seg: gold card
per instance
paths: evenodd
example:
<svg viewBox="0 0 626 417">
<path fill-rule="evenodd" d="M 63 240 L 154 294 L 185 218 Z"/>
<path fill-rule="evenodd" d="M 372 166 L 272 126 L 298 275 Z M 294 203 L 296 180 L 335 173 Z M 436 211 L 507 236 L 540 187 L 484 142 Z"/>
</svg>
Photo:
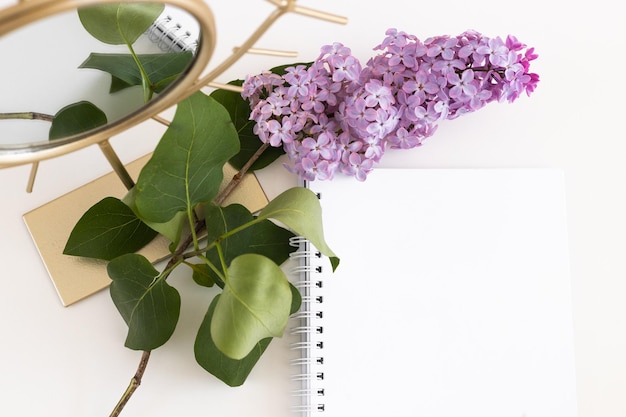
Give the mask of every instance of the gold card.
<svg viewBox="0 0 626 417">
<path fill-rule="evenodd" d="M 64 255 L 63 250 L 70 234 L 78 220 L 90 207 L 107 196 L 122 198 L 127 191 L 115 173 L 111 172 L 24 215 L 24 220 L 63 305 L 68 306 L 84 298 L 109 286 L 110 280 L 106 271 L 106 261 Z M 254 174 L 248 174 L 224 203 L 225 205 L 237 202 L 245 206 L 253 213 L 261 209 L 269 202 Z M 169 254 L 169 240 L 159 236 L 139 252 L 153 263 Z M 151 155 L 147 155 L 125 166 L 132 178 L 136 178 Z M 224 169 L 223 188 L 238 171 L 228 165 Z"/>
</svg>

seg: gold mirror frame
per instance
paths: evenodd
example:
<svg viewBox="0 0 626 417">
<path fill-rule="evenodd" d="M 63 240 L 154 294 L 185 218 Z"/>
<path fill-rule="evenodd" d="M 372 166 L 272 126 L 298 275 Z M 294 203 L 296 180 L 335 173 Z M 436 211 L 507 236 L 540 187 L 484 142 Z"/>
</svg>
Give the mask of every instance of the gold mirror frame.
<svg viewBox="0 0 626 417">
<path fill-rule="evenodd" d="M 212 12 L 202 0 L 168 0 L 163 3 L 174 6 L 186 11 L 196 19 L 200 28 L 201 38 L 192 63 L 176 83 L 144 106 L 119 120 L 81 134 L 50 142 L 0 147 L 0 168 L 32 163 L 69 153 L 97 143 L 101 143 L 133 126 L 146 120 L 177 103 L 194 85 L 201 73 L 206 67 L 215 48 L 216 38 L 216 31 Z M 120 2 L 115 0 L 25 0 L 0 12 L 0 36 L 52 15 L 94 5 Z M 155 2 L 154 0 L 132 0 L 136 3 L 146 3 Z"/>
<path fill-rule="evenodd" d="M 248 53 L 285 57 L 295 57 L 298 53 L 276 50 L 255 48 L 255 44 L 281 16 L 291 13 L 302 15 L 338 24 L 347 24 L 347 18 L 298 5 L 296 0 L 265 0 L 276 7 L 242 45 L 233 49 L 233 53 L 208 73 L 200 78 L 201 74 L 206 68 L 216 46 L 217 32 L 212 12 L 204 0 L 167 0 L 163 3 L 181 8 L 197 19 L 200 29 L 201 37 L 194 61 L 183 76 L 175 84 L 145 106 L 124 118 L 98 129 L 49 143 L 0 147 L 0 169 L 24 164 L 33 163 L 33 168 L 26 188 L 29 193 L 32 189 L 39 161 L 70 153 L 94 144 L 98 144 L 117 175 L 129 190 L 135 184 L 109 143 L 110 138 L 150 118 L 167 125 L 168 121 L 161 118 L 158 114 L 206 86 L 221 88 L 238 91 L 242 89 L 213 81 L 234 64 L 243 56 Z M 20 0 L 17 4 L 0 11 L 0 37 L 12 31 L 48 16 L 82 7 L 110 3 L 118 3 L 120 0 Z M 156 0 L 132 0 L 132 2 L 150 3 Z"/>
</svg>

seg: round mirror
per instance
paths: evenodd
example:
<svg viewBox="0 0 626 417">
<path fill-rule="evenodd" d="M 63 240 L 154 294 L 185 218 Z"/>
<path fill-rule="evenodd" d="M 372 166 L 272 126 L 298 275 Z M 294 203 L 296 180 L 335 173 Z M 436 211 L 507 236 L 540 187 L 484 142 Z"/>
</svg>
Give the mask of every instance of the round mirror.
<svg viewBox="0 0 626 417">
<path fill-rule="evenodd" d="M 0 55 L 4 58 L 0 72 L 0 167 L 12 166 L 54 157 L 104 140 L 166 109 L 193 91 L 195 82 L 207 64 L 215 46 L 215 30 L 211 12 L 202 0 L 168 0 L 166 4 L 140 0 L 117 2 L 106 0 L 29 0 L 0 11 Z"/>
</svg>

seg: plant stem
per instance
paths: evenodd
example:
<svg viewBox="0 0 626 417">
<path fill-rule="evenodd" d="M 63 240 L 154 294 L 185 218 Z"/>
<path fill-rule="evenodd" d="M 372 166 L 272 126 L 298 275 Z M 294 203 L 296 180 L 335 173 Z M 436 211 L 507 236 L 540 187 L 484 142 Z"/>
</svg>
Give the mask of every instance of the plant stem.
<svg viewBox="0 0 626 417">
<path fill-rule="evenodd" d="M 42 113 L 34 112 L 14 112 L 12 113 L 0 113 L 0 120 L 16 119 L 35 120 L 41 120 L 51 122 L 54 120 L 54 116 Z"/>
<path fill-rule="evenodd" d="M 222 191 L 215 200 L 215 204 L 221 205 L 228 196 L 236 187 L 241 181 L 243 177 L 254 163 L 261 155 L 270 145 L 269 143 L 264 143 L 251 157 L 248 161 L 233 178 L 229 183 Z"/>
<path fill-rule="evenodd" d="M 268 143 L 264 143 L 251 157 L 245 165 L 236 173 L 228 184 L 219 194 L 214 201 L 216 205 L 221 205 L 224 201 L 237 186 L 253 164 L 270 145 Z M 185 250 L 193 243 L 193 233 L 188 236 L 186 240 L 182 242 L 174 253 L 172 258 L 175 258 L 182 255 Z M 200 233 L 206 226 L 204 219 L 196 220 L 194 232 L 196 234 Z"/>
<path fill-rule="evenodd" d="M 143 375 L 147 366 L 148 361 L 150 356 L 151 351 L 143 351 L 141 359 L 136 372 L 129 384 L 129 385 L 119 401 L 110 415 L 110 417 L 118 417 L 125 406 L 128 402 L 135 391 L 141 383 Z"/>
<path fill-rule="evenodd" d="M 151 351 L 144 351 L 137 370 L 130 383 L 118 403 L 109 417 L 118 417 L 123 409 L 130 399 L 137 388 L 140 384 L 150 356 Z M 236 187 L 252 165 L 269 146 L 269 144 L 264 143 L 243 167 L 233 177 L 229 183 L 218 196 L 215 201 L 216 204 L 221 204 Z M 194 230 L 178 247 L 172 255 L 165 269 L 166 270 L 170 268 L 177 263 L 181 262 L 183 255 L 190 245 L 194 243 L 194 236 L 202 231 L 206 226 L 204 219 L 198 219 L 193 226 Z"/>
<path fill-rule="evenodd" d="M 151 100 L 154 93 L 154 90 L 147 73 L 135 51 L 132 45 L 128 40 L 124 38 L 124 39 L 132 57 L 136 64 L 140 72 L 142 79 L 142 85 L 144 96 L 144 104 Z"/>
</svg>

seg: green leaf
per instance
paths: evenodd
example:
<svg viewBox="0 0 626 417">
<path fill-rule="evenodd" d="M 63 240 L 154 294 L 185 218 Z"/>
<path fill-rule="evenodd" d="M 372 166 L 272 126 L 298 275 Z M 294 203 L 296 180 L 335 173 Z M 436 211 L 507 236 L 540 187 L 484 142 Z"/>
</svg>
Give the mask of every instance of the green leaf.
<svg viewBox="0 0 626 417">
<path fill-rule="evenodd" d="M 222 240 L 222 235 L 238 227 L 253 221 L 254 217 L 247 208 L 240 204 L 233 204 L 223 207 L 210 203 L 204 206 L 204 215 L 207 232 L 207 241 L 212 242 L 218 239 Z M 222 249 L 226 252 L 229 250 L 228 246 L 236 242 L 236 240 L 240 240 L 244 243 L 247 242 L 250 234 L 249 229 L 245 229 L 238 233 L 224 240 Z M 231 259 L 237 256 L 236 254 Z"/>
<path fill-rule="evenodd" d="M 205 262 L 202 264 L 187 264 L 192 270 L 192 277 L 195 282 L 199 285 L 207 287 L 212 287 L 215 285 L 215 281 L 212 277 L 212 275 L 208 266 Z"/>
<path fill-rule="evenodd" d="M 96 69 L 109 73 L 112 77 L 110 94 L 132 86 L 143 86 L 143 80 L 142 75 L 132 55 L 128 54 L 115 54 L 91 53 L 88 58 L 78 67 L 85 69 Z M 193 58 L 193 53 L 189 51 L 172 53 L 148 54 L 136 55 L 146 73 L 155 92 L 159 93 L 177 79 L 187 67 Z"/>
<path fill-rule="evenodd" d="M 248 252 L 249 240 L 252 236 L 250 228 L 245 229 L 225 239 L 222 236 L 229 231 L 234 229 L 253 220 L 253 216 L 245 207 L 235 204 L 224 207 L 217 206 L 213 204 L 207 204 L 204 209 L 207 237 L 207 242 L 210 244 L 219 239 L 226 267 L 228 267 L 233 259 L 240 255 Z M 208 261 L 221 270 L 221 261 L 216 248 L 212 247 L 207 251 L 205 255 Z M 222 280 L 215 272 L 209 269 L 208 273 L 211 277 L 220 287 L 224 287 Z M 222 270 L 222 275 L 226 272 Z"/>
<path fill-rule="evenodd" d="M 102 42 L 115 45 L 128 44 L 133 44 L 154 22 L 164 10 L 164 4 L 160 3 L 126 3 L 121 2 L 92 6 L 82 7 L 78 9 L 78 14 L 81 22 L 85 29 L 94 37 Z"/>
<path fill-rule="evenodd" d="M 253 130 L 255 122 L 249 119 L 251 111 L 249 101 L 243 99 L 240 93 L 231 91 L 218 89 L 211 93 L 211 96 L 223 105 L 228 111 L 239 136 L 240 144 L 240 149 L 239 153 L 229 160 L 230 164 L 238 170 L 242 168 L 258 150 L 263 144 L 257 135 L 254 134 Z M 264 151 L 262 155 L 254 162 L 250 169 L 255 170 L 262 169 L 270 164 L 286 152 L 282 147 L 270 147 Z M 237 80 L 228 84 L 238 85 L 242 84 L 242 80 Z"/>
<path fill-rule="evenodd" d="M 214 311 L 220 295 L 217 295 L 211 303 L 199 329 L 194 345 L 195 356 L 198 363 L 207 371 L 221 380 L 228 385 L 233 387 L 242 385 L 270 343 L 273 338 L 269 337 L 261 340 L 255 345 L 249 354 L 240 360 L 232 359 L 219 350 L 212 339 L 210 329 Z M 292 295 L 291 315 L 298 311 L 301 305 L 302 298 L 297 288 L 290 284 Z"/>
<path fill-rule="evenodd" d="M 292 302 L 292 294 L 290 286 L 283 271 L 271 260 L 263 256 L 255 254 L 244 254 L 233 260 L 229 268 L 226 285 L 216 305 L 210 328 L 212 338 L 218 348 L 226 355 L 234 359 L 243 359 L 252 351 L 259 341 L 268 337 L 281 337 L 287 324 Z"/>
<path fill-rule="evenodd" d="M 198 204 L 208 202 L 216 196 L 223 177 L 223 166 L 238 150 L 237 134 L 226 110 L 212 98 L 202 93 L 198 92 L 179 103 L 174 119 L 157 146 L 152 156 L 140 173 L 137 183 L 136 207 L 140 218 L 145 221 L 163 223 L 168 221 L 181 211 L 188 213 Z"/>
<path fill-rule="evenodd" d="M 166 283 L 165 277 L 160 277 L 159 273 L 145 257 L 135 254 L 129 254 L 116 258 L 108 263 L 107 271 L 112 281 L 110 292 L 113 302 L 129 327 L 125 345 L 130 349 L 147 351 L 152 350 L 164 344 L 173 334 L 179 318 L 181 301 L 178 291 Z"/>
<path fill-rule="evenodd" d="M 308 240 L 323 254 L 329 257 L 334 271 L 339 264 L 339 259 L 333 252 L 325 241 L 322 224 L 322 212 L 319 200 L 315 194 L 311 190 L 301 187 L 295 187 L 287 190 L 268 203 L 268 204 L 259 214 L 258 218 L 273 219 L 280 221 L 293 230 L 295 233 L 304 237 Z"/>
<path fill-rule="evenodd" d="M 295 313 L 300 309 L 302 302 L 302 298 L 301 294 L 297 288 L 293 285 L 290 282 L 290 287 L 292 294 L 292 301 L 290 311 L 290 315 L 294 314 Z"/>
<path fill-rule="evenodd" d="M 124 89 L 132 87 L 133 86 L 120 79 L 112 75 L 111 79 L 111 83 L 109 91 L 110 94 L 116 93 L 116 92 L 124 90 Z"/>
<path fill-rule="evenodd" d="M 166 222 L 161 223 L 145 221 L 145 224 L 155 231 L 169 239 L 173 246 L 177 246 L 180 240 L 181 235 L 187 218 L 186 213 L 181 211 L 176 214 L 173 218 Z M 133 187 L 122 200 L 136 215 L 138 213 L 135 202 L 137 193 L 137 188 Z"/>
<path fill-rule="evenodd" d="M 239 135 L 241 146 L 240 152 L 229 161 L 231 165 L 238 169 L 243 167 L 262 145 L 262 143 L 258 136 L 253 132 L 255 122 L 250 119 L 251 110 L 249 100 L 244 100 L 240 93 L 221 89 L 217 89 L 211 95 L 227 109 L 236 128 Z M 262 169 L 270 164 L 286 152 L 282 147 L 269 147 L 263 153 L 254 163 L 250 169 L 255 170 Z M 313 63 L 309 62 L 307 63 L 298 63 L 278 66 L 270 69 L 270 72 L 279 75 L 284 75 L 287 67 L 302 65 L 308 67 Z M 228 84 L 240 86 L 243 84 L 243 80 L 233 80 Z"/>
<path fill-rule="evenodd" d="M 157 233 L 139 220 L 128 206 L 118 199 L 111 197 L 107 197 L 94 205 L 82 216 L 74 227 L 68 239 L 63 254 L 108 260 L 113 259 L 121 255 L 134 252 L 142 248 L 154 238 Z"/>
<path fill-rule="evenodd" d="M 239 386 L 243 384 L 263 353 L 273 338 L 265 338 L 258 342 L 253 348 L 248 355 L 239 360 L 233 359 L 227 356 L 217 348 L 212 338 L 210 329 L 215 308 L 220 297 L 218 294 L 213 300 L 198 331 L 194 346 L 195 357 L 198 364 L 210 373 L 232 387 Z"/>
<path fill-rule="evenodd" d="M 62 139 L 77 134 L 86 132 L 93 129 L 107 124 L 107 118 L 104 112 L 92 103 L 85 101 L 81 101 L 64 107 L 56 114 L 50 128 L 49 135 L 49 140 Z"/>
<path fill-rule="evenodd" d="M 295 236 L 293 232 L 278 226 L 274 223 L 268 220 L 253 225 L 250 229 L 251 236 L 248 242 L 248 252 L 262 255 L 270 259 L 279 266 L 288 259 L 290 253 L 294 252 L 297 248 L 289 244 L 289 239 Z"/>
<path fill-rule="evenodd" d="M 257 223 L 225 238 L 221 236 L 243 225 L 253 222 L 254 218 L 248 209 L 238 204 L 233 204 L 226 207 L 219 207 L 208 203 L 205 209 L 205 221 L 207 225 L 207 241 L 211 242 L 220 239 L 225 260 L 227 266 L 238 256 L 247 253 L 253 253 L 262 255 L 270 259 L 278 265 L 283 263 L 295 249 L 293 246 L 289 245 L 289 239 L 294 236 L 292 232 L 280 227 L 268 220 Z M 216 249 L 212 248 L 206 252 L 207 258 L 215 265 L 220 265 L 219 257 Z M 219 283 L 219 278 L 211 271 L 208 273 Z"/>
<path fill-rule="evenodd" d="M 304 66 L 308 68 L 314 63 L 311 61 L 307 62 L 301 62 L 277 66 L 270 69 L 270 72 L 281 76 L 287 73 L 286 69 L 290 67 Z"/>
</svg>

